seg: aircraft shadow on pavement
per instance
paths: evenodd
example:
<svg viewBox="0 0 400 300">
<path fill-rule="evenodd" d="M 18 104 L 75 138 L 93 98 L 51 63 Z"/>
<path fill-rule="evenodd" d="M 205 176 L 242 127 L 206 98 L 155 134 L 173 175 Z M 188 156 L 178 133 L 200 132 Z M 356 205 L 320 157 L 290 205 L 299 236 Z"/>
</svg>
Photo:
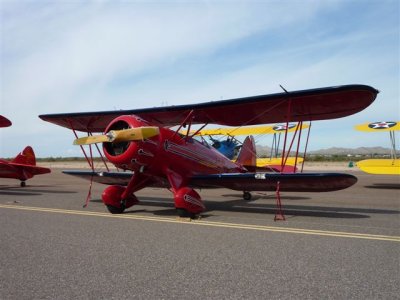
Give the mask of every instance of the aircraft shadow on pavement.
<svg viewBox="0 0 400 300">
<path fill-rule="evenodd" d="M 124 214 L 131 214 L 143 212 L 144 213 L 153 213 L 154 215 L 165 216 L 177 216 L 176 208 L 171 208 L 172 207 L 173 207 L 173 201 L 169 198 L 160 198 L 156 201 L 155 202 L 154 198 L 147 197 L 148 198 L 146 201 L 144 198 L 147 198 L 145 197 L 140 197 L 141 204 L 148 206 L 156 207 L 156 206 L 167 207 L 172 209 L 164 209 L 156 211 L 152 210 L 140 209 L 134 209 L 138 206 L 134 206 L 124 212 Z M 93 199 L 89 201 L 92 202 L 97 203 L 101 203 L 104 202 L 100 199 Z M 149 200 L 148 200 L 148 199 L 152 199 L 153 199 L 153 201 Z M 203 214 L 202 217 L 204 217 Z"/>
<path fill-rule="evenodd" d="M 9 196 L 39 196 L 42 194 L 40 193 L 25 192 L 11 191 L 4 191 L 0 190 L 0 195 Z"/>
<path fill-rule="evenodd" d="M 372 185 L 364 186 L 365 188 L 374 189 L 385 189 L 392 190 L 400 189 L 400 183 L 377 183 Z"/>
<path fill-rule="evenodd" d="M 268 194 L 266 193 L 260 193 L 252 192 L 252 199 L 250 200 L 248 200 L 244 203 L 248 203 L 256 200 L 265 199 L 275 199 L 276 195 L 272 192 Z M 292 196 L 288 196 L 284 195 L 286 196 L 281 196 L 281 199 L 288 200 L 305 200 L 312 199 L 309 197 L 304 197 Z M 242 196 L 242 194 L 223 194 L 222 197 L 236 197 L 241 198 Z"/>
<path fill-rule="evenodd" d="M 284 202 L 286 198 L 282 197 L 284 213 L 288 216 L 306 216 L 328 218 L 344 218 L 349 219 L 366 218 L 370 218 L 370 214 L 400 214 L 400 212 L 396 210 L 373 209 L 359 208 L 328 207 L 322 206 L 288 205 Z M 221 202 L 209 201 L 204 201 L 206 208 L 206 212 L 201 216 L 204 217 L 212 216 L 215 212 L 220 211 L 254 213 L 275 215 L 277 209 L 275 203 L 268 204 L 258 203 L 252 203 L 239 198 L 238 200 L 225 201 Z M 173 207 L 173 202 L 172 198 L 150 197 L 143 196 L 138 198 L 143 206 L 160 207 L 165 207 L 166 209 L 155 211 L 148 211 L 156 215 L 176 216 L 176 211 Z M 136 213 L 135 207 L 134 207 L 124 213 Z M 101 202 L 101 200 L 93 200 L 96 202 Z"/>
</svg>

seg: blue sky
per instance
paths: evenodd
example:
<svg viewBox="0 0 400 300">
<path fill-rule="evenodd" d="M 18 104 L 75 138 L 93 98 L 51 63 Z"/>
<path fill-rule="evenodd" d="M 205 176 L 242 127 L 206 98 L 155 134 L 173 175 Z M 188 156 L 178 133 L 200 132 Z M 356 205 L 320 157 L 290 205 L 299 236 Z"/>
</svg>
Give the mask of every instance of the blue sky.
<svg viewBox="0 0 400 300">
<path fill-rule="evenodd" d="M 334 147 L 390 146 L 387 134 L 356 132 L 353 125 L 370 121 L 400 121 L 399 95 L 400 83 L 399 48 L 400 24 L 399 2 L 386 0 L 334 1 L 114 1 L 2 1 L 0 3 L 1 22 L 0 49 L 0 113 L 14 122 L 12 127 L 0 129 L 0 157 L 13 157 L 27 145 L 32 145 L 38 157 L 80 155 L 80 148 L 72 146 L 73 135 L 69 130 L 41 121 L 38 114 L 139 108 L 194 103 L 281 92 L 280 84 L 290 91 L 346 84 L 368 84 L 381 91 L 377 99 L 370 107 L 358 114 L 340 119 L 313 123 L 309 150 Z M 267 138 L 259 141 L 262 145 L 269 145 L 271 140 Z"/>
</svg>

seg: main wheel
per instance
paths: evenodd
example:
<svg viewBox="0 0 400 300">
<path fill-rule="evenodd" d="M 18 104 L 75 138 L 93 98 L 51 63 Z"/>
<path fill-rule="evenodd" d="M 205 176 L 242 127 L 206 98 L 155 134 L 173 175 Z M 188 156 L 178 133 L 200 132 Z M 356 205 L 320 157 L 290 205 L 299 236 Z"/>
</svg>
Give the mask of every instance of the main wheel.
<svg viewBox="0 0 400 300">
<path fill-rule="evenodd" d="M 21 187 L 25 187 L 26 186 L 26 182 L 25 181 L 21 181 L 20 184 Z"/>
<path fill-rule="evenodd" d="M 243 193 L 243 199 L 247 201 L 251 200 L 252 198 L 252 194 L 250 193 L 251 192 L 245 191 Z"/>
<path fill-rule="evenodd" d="M 121 207 L 117 207 L 109 205 L 106 205 L 107 208 L 110 213 L 115 214 L 122 214 L 124 212 L 125 208 L 122 204 Z"/>
</svg>

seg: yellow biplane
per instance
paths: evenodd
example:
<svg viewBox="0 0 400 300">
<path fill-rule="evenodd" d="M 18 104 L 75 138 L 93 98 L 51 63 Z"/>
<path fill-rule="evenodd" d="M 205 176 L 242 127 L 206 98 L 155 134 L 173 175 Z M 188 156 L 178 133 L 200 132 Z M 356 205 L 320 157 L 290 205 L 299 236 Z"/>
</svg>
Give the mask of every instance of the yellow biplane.
<svg viewBox="0 0 400 300">
<path fill-rule="evenodd" d="M 296 130 L 297 124 L 289 124 L 287 127 L 285 123 L 281 125 L 265 126 L 258 126 L 236 127 L 226 127 L 210 129 L 203 129 L 195 134 L 204 136 L 206 135 L 210 136 L 217 135 L 233 136 L 246 135 L 256 135 L 269 134 L 280 133 L 285 132 L 286 128 L 288 128 L 288 132 L 293 132 Z M 309 125 L 303 124 L 300 129 L 304 129 L 309 128 Z M 191 131 L 192 135 L 196 131 Z"/>
<path fill-rule="evenodd" d="M 310 126 L 306 124 L 277 124 L 279 125 L 267 126 L 258 126 L 236 127 L 226 127 L 209 129 L 205 129 L 197 131 L 192 131 L 189 133 L 201 136 L 208 136 L 212 142 L 212 146 L 215 148 L 227 157 L 233 160 L 240 148 L 242 146 L 234 136 L 247 135 L 255 135 L 274 134 L 273 143 L 271 150 L 271 154 L 269 158 L 257 158 L 256 162 L 256 166 L 260 168 L 271 167 L 277 171 L 293 172 L 296 164 L 303 163 L 304 159 L 300 157 L 286 157 L 284 163 L 282 161 L 282 157 L 278 157 L 280 138 L 280 133 L 293 132 L 309 128 Z M 218 136 L 227 136 L 227 140 L 218 140 L 213 138 L 213 136 Z M 282 169 L 284 164 L 285 168 Z"/>
<path fill-rule="evenodd" d="M 365 123 L 355 126 L 356 130 L 367 132 L 389 132 L 390 136 L 391 146 L 391 159 L 369 159 L 360 161 L 356 163 L 357 167 L 363 171 L 370 174 L 400 175 L 400 159 L 397 158 L 396 152 L 395 135 L 395 131 L 400 131 L 400 121 L 386 121 L 382 122 Z"/>
</svg>

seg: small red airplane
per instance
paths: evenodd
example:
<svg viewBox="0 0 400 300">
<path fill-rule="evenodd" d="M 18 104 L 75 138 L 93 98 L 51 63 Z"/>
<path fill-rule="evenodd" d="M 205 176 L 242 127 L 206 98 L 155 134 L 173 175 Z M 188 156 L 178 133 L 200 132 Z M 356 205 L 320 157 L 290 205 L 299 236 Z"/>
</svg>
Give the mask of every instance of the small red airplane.
<svg viewBox="0 0 400 300">
<path fill-rule="evenodd" d="M 20 184 L 22 188 L 26 185 L 26 181 L 36 175 L 49 173 L 52 171 L 47 168 L 36 166 L 36 160 L 34 152 L 32 147 L 28 146 L 11 161 L 0 159 L 0 178 L 9 178 L 18 179 L 22 182 Z M 12 125 L 11 121 L 4 117 L 0 115 L 0 127 L 7 127 Z"/>
<path fill-rule="evenodd" d="M 254 140 L 251 136 L 246 138 L 236 162 L 231 161 L 204 141 L 199 141 L 194 138 L 197 133 L 189 134 L 192 124 L 201 124 L 206 125 L 211 123 L 226 126 L 239 126 L 271 123 L 312 121 L 344 117 L 361 111 L 374 101 L 378 93 L 377 89 L 364 85 L 348 85 L 265 95 L 197 104 L 129 110 L 39 115 L 41 119 L 73 130 L 76 138 L 75 144 L 80 145 L 92 169 L 91 171 L 63 171 L 65 173 L 109 185 L 102 194 L 103 202 L 111 213 L 119 213 L 139 202 L 134 193 L 146 187 L 167 187 L 173 194 L 175 206 L 180 216 L 191 217 L 204 211 L 205 207 L 201 198 L 194 188 L 227 188 L 240 191 L 276 191 L 278 198 L 280 191 L 301 192 L 323 192 L 344 189 L 356 183 L 357 178 L 352 175 L 337 173 L 279 173 L 257 172 Z M 105 157 L 119 169 L 132 172 L 96 172 L 93 167 L 92 150 L 92 143 L 102 155 L 96 143 L 102 143 Z M 86 132 L 89 136 L 78 138 L 77 131 Z M 90 157 L 82 145 L 89 145 Z M 179 133 L 182 128 L 187 128 L 187 134 Z M 104 135 L 92 136 L 95 132 L 104 132 Z M 172 131 L 173 126 L 179 127 Z"/>
</svg>

